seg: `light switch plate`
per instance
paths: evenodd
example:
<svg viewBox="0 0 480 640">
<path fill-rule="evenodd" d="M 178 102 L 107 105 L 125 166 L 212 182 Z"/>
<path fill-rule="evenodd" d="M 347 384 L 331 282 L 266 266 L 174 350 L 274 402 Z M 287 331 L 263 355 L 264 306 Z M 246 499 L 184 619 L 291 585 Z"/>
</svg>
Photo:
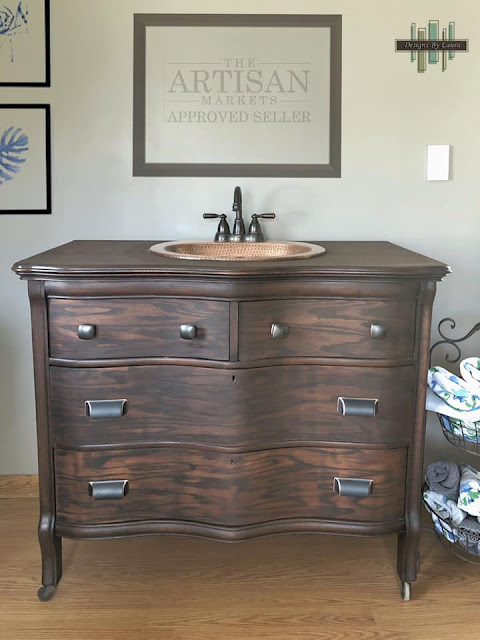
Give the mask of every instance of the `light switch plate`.
<svg viewBox="0 0 480 640">
<path fill-rule="evenodd" d="M 450 179 L 450 145 L 428 145 L 427 156 L 427 181 L 445 181 Z"/>
</svg>

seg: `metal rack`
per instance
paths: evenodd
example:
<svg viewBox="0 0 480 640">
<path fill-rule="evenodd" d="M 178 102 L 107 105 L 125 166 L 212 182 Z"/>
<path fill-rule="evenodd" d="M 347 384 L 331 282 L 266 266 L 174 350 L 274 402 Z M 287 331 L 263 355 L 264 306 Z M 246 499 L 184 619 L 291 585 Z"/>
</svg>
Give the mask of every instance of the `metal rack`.
<svg viewBox="0 0 480 640">
<path fill-rule="evenodd" d="M 438 420 L 439 419 L 443 434 L 448 441 L 455 446 L 463 449 L 475 455 L 480 456 L 480 421 L 474 422 L 467 422 L 459 420 L 437 413 Z M 451 331 L 455 329 L 456 325 L 455 321 L 451 318 L 443 318 L 438 325 L 437 330 L 442 339 L 433 344 L 430 350 L 430 359 L 434 349 L 441 345 L 447 345 L 456 350 L 456 357 L 452 359 L 448 352 L 444 359 L 451 364 L 459 361 L 461 357 L 461 350 L 458 344 L 467 340 L 480 330 L 480 322 L 476 324 L 467 334 L 459 338 L 454 338 L 446 336 L 442 329 L 443 324 L 449 322 Z"/>
<path fill-rule="evenodd" d="M 444 518 L 429 506 L 424 500 L 424 505 L 427 511 L 431 514 L 438 537 L 443 546 L 459 558 L 473 564 L 480 564 L 480 535 L 467 532 L 453 525 L 449 520 Z M 463 421 L 441 414 L 437 413 L 444 437 L 453 445 L 475 455 L 480 457 L 480 421 L 474 422 Z M 437 329 L 438 333 L 442 339 L 433 344 L 430 350 L 430 360 L 433 351 L 440 345 L 447 345 L 453 348 L 455 357 L 452 358 L 448 351 L 445 357 L 446 362 L 455 363 L 459 361 L 462 355 L 461 350 L 458 344 L 467 340 L 480 330 L 480 322 L 475 324 L 473 328 L 464 336 L 456 338 L 446 336 L 443 327 L 444 323 L 450 323 L 450 330 L 455 330 L 456 322 L 451 318 L 443 318 L 439 323 Z M 424 491 L 429 488 L 428 484 L 424 484 Z"/>
</svg>

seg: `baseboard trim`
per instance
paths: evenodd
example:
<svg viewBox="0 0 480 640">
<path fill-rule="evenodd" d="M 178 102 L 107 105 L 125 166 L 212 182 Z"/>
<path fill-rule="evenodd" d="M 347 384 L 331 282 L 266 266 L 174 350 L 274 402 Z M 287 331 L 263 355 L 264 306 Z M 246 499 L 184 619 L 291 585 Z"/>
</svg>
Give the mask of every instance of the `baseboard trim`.
<svg viewBox="0 0 480 640">
<path fill-rule="evenodd" d="M 22 475 L 0 475 L 0 499 L 29 498 L 34 498 L 38 497 L 38 475 L 34 474 L 30 475 Z"/>
</svg>

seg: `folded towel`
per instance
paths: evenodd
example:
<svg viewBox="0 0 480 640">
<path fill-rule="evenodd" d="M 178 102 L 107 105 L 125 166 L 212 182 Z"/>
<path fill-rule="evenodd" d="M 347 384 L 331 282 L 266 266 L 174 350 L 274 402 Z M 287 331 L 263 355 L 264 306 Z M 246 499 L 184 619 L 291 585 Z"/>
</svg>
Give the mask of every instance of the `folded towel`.
<svg viewBox="0 0 480 640">
<path fill-rule="evenodd" d="M 474 518 L 468 515 L 464 520 L 459 527 L 459 531 L 463 531 L 467 534 L 471 536 L 472 538 L 476 538 L 480 541 L 480 523 Z"/>
<path fill-rule="evenodd" d="M 431 389 L 451 407 L 457 410 L 460 410 L 466 413 L 480 408 L 480 395 L 471 392 L 466 382 L 448 371 L 442 367 L 431 367 L 428 372 L 428 384 Z"/>
<path fill-rule="evenodd" d="M 437 493 L 457 500 L 460 481 L 460 472 L 457 464 L 449 461 L 438 460 L 430 464 L 427 469 L 425 478 L 429 486 L 429 489 Z"/>
<path fill-rule="evenodd" d="M 461 546 L 470 553 L 476 555 L 480 555 L 480 526 L 479 522 L 470 516 L 468 516 L 459 527 L 458 530 L 458 540 Z"/>
<path fill-rule="evenodd" d="M 426 504 L 426 510 L 430 513 L 435 529 L 439 534 L 444 536 L 449 542 L 454 543 L 458 542 L 458 531 L 439 518 Z"/>
<path fill-rule="evenodd" d="M 466 416 L 469 422 L 473 422 L 480 421 L 480 407 L 467 413 L 468 417 L 464 410 L 458 410 L 451 407 L 431 389 L 427 387 L 426 402 L 426 409 L 444 415 L 461 420 L 465 420 Z"/>
<path fill-rule="evenodd" d="M 462 440 L 476 443 L 480 443 L 480 421 L 472 422 L 458 419 L 439 414 L 442 424 L 446 430 Z"/>
<path fill-rule="evenodd" d="M 431 490 L 429 490 L 424 492 L 423 496 L 425 501 L 437 515 L 447 520 L 457 528 L 467 517 L 467 513 L 458 508 L 455 500 L 442 494 L 439 494 Z M 476 523 L 480 528 L 480 524 Z"/>
<path fill-rule="evenodd" d="M 480 358 L 476 357 L 471 357 L 463 360 L 460 364 L 460 372 L 470 391 L 480 396 Z"/>
<path fill-rule="evenodd" d="M 480 516 L 480 472 L 479 472 L 468 464 L 462 463 L 460 467 L 461 476 L 457 506 L 471 515 L 476 517 Z"/>
</svg>

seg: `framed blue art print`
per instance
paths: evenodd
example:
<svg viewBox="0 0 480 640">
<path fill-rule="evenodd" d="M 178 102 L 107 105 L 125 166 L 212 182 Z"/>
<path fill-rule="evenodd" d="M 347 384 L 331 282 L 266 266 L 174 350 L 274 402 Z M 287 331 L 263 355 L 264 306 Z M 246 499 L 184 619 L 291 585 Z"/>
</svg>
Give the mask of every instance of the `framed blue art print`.
<svg viewBox="0 0 480 640">
<path fill-rule="evenodd" d="M 51 151 L 50 106 L 45 104 L 20 105 L 16 104 L 2 104 L 0 108 L 0 214 L 51 214 Z"/>
</svg>

